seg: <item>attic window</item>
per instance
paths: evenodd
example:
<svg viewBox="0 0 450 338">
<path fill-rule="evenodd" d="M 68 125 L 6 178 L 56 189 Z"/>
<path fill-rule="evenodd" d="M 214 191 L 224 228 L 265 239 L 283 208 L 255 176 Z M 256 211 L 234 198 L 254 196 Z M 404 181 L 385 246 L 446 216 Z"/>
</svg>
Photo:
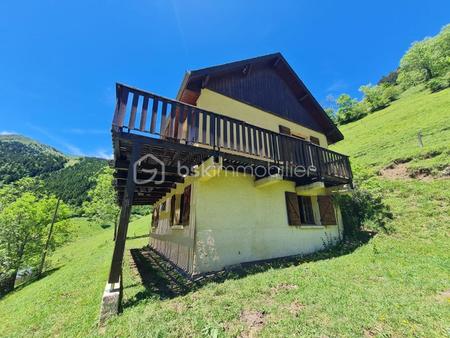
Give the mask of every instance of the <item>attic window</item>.
<svg viewBox="0 0 450 338">
<path fill-rule="evenodd" d="M 320 140 L 317 138 L 313 136 L 310 137 L 310 142 L 316 145 L 319 145 L 320 147 Z"/>
<path fill-rule="evenodd" d="M 279 130 L 280 134 L 289 135 L 291 135 L 291 131 L 290 128 L 280 125 L 279 126 Z"/>
</svg>

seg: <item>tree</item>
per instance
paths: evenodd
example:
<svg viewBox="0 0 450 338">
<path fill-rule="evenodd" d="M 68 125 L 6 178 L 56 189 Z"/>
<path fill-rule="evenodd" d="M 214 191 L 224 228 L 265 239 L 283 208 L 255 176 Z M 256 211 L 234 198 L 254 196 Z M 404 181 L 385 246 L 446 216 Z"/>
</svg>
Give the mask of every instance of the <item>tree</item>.
<svg viewBox="0 0 450 338">
<path fill-rule="evenodd" d="M 399 73 L 398 81 L 405 89 L 423 82 L 426 82 L 436 77 L 443 76 L 450 70 L 450 25 L 446 25 L 437 36 L 430 38 L 426 38 L 422 41 L 414 42 L 410 48 L 401 59 Z"/>
<path fill-rule="evenodd" d="M 107 166 L 97 177 L 95 187 L 88 192 L 89 200 L 83 203 L 83 207 L 85 215 L 94 220 L 106 224 L 114 223 L 114 222 L 118 215 L 119 209 L 116 202 L 116 193 L 112 184 L 113 178 L 112 174 L 113 170 Z"/>
<path fill-rule="evenodd" d="M 384 84 L 387 85 L 391 85 L 393 86 L 397 84 L 398 73 L 398 69 L 392 71 L 388 74 L 384 76 L 379 80 L 377 84 L 380 85 Z"/>
<path fill-rule="evenodd" d="M 15 281 L 20 268 L 31 268 L 36 266 L 39 260 L 48 231 L 47 225 L 51 222 L 57 202 L 56 196 L 38 196 L 31 192 L 26 192 L 17 197 L 12 203 L 4 204 L 0 213 L 0 293 L 5 293 L 13 290 Z M 61 222 L 55 225 L 54 233 L 62 236 L 53 236 L 49 244 L 49 248 L 52 249 L 60 242 L 61 238 L 67 237 L 69 232 L 69 222 Z M 63 202 L 60 206 L 57 220 L 65 219 L 69 213 L 69 209 Z"/>
<path fill-rule="evenodd" d="M 333 122 L 334 123 L 338 122 L 336 120 L 336 114 L 334 110 L 335 109 L 328 107 L 330 108 L 325 108 L 324 110 L 328 116 Z"/>
<path fill-rule="evenodd" d="M 357 100 L 351 97 L 347 94 L 341 94 L 336 101 L 338 107 L 336 115 L 337 120 L 338 124 L 345 124 L 359 119 L 366 115 L 366 110 L 363 104 Z"/>
</svg>

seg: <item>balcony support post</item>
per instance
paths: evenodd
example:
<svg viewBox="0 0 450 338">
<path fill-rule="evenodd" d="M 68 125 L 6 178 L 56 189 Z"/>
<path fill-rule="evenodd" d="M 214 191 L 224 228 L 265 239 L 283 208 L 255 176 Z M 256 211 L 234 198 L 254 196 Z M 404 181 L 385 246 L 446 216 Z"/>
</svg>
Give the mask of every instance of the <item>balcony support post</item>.
<svg viewBox="0 0 450 338">
<path fill-rule="evenodd" d="M 107 319 L 114 315 L 118 314 L 121 309 L 122 291 L 123 293 L 122 280 L 122 269 L 126 238 L 130 215 L 133 202 L 133 198 L 135 189 L 134 172 L 134 164 L 139 160 L 141 148 L 141 143 L 138 142 L 133 145 L 131 156 L 129 163 L 127 181 L 122 202 L 118 227 L 114 245 L 114 249 L 108 280 L 105 289 L 102 300 L 99 323 L 101 327 Z"/>
</svg>

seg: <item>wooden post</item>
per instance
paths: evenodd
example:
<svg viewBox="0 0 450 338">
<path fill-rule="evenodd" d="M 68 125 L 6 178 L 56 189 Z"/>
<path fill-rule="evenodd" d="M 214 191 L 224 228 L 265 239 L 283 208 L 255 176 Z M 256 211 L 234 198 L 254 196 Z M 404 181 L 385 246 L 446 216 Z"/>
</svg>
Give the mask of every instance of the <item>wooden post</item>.
<svg viewBox="0 0 450 338">
<path fill-rule="evenodd" d="M 129 220 L 132 206 L 135 187 L 135 183 L 133 178 L 134 174 L 134 163 L 139 160 L 141 147 L 139 143 L 134 144 L 129 164 L 126 188 L 124 192 L 120 214 L 118 227 L 116 235 L 114 249 L 110 271 L 108 281 L 108 283 L 112 284 L 119 283 L 122 269 L 123 258 Z"/>
<path fill-rule="evenodd" d="M 42 273 L 47 253 L 52 234 L 58 211 L 61 199 L 61 197 L 58 197 L 57 203 L 55 209 L 50 227 L 46 243 L 43 252 L 42 256 L 37 275 L 37 278 L 40 278 Z"/>
<path fill-rule="evenodd" d="M 417 136 L 418 137 L 418 141 L 419 147 L 423 148 L 421 147 L 423 147 L 422 137 L 422 133 L 420 129 Z"/>
<path fill-rule="evenodd" d="M 112 260 L 107 284 L 103 294 L 99 322 L 101 327 L 106 321 L 106 320 L 120 311 L 123 288 L 122 279 L 122 269 L 128 225 L 132 206 L 135 187 L 134 174 L 134 164 L 139 160 L 141 148 L 141 143 L 135 143 L 133 146 L 128 169 L 127 182 L 122 201 L 117 231 L 115 238 L 114 248 Z"/>
</svg>

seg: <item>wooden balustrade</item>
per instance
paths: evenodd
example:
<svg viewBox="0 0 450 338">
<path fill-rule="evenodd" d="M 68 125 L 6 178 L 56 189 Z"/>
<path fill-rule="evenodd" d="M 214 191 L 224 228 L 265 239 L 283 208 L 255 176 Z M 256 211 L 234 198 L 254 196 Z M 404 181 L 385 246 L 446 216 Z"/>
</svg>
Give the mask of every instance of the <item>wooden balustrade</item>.
<svg viewBox="0 0 450 338">
<path fill-rule="evenodd" d="M 284 165 L 314 167 L 320 177 L 333 177 L 347 179 L 351 179 L 352 175 L 348 157 L 297 138 L 281 134 L 249 124 L 243 121 L 201 109 L 197 107 L 159 96 L 149 92 L 117 83 L 116 90 L 116 105 L 113 122 L 113 127 L 123 131 L 149 134 L 153 137 L 186 144 L 207 146 L 215 150 L 231 151 L 253 156 Z"/>
</svg>

